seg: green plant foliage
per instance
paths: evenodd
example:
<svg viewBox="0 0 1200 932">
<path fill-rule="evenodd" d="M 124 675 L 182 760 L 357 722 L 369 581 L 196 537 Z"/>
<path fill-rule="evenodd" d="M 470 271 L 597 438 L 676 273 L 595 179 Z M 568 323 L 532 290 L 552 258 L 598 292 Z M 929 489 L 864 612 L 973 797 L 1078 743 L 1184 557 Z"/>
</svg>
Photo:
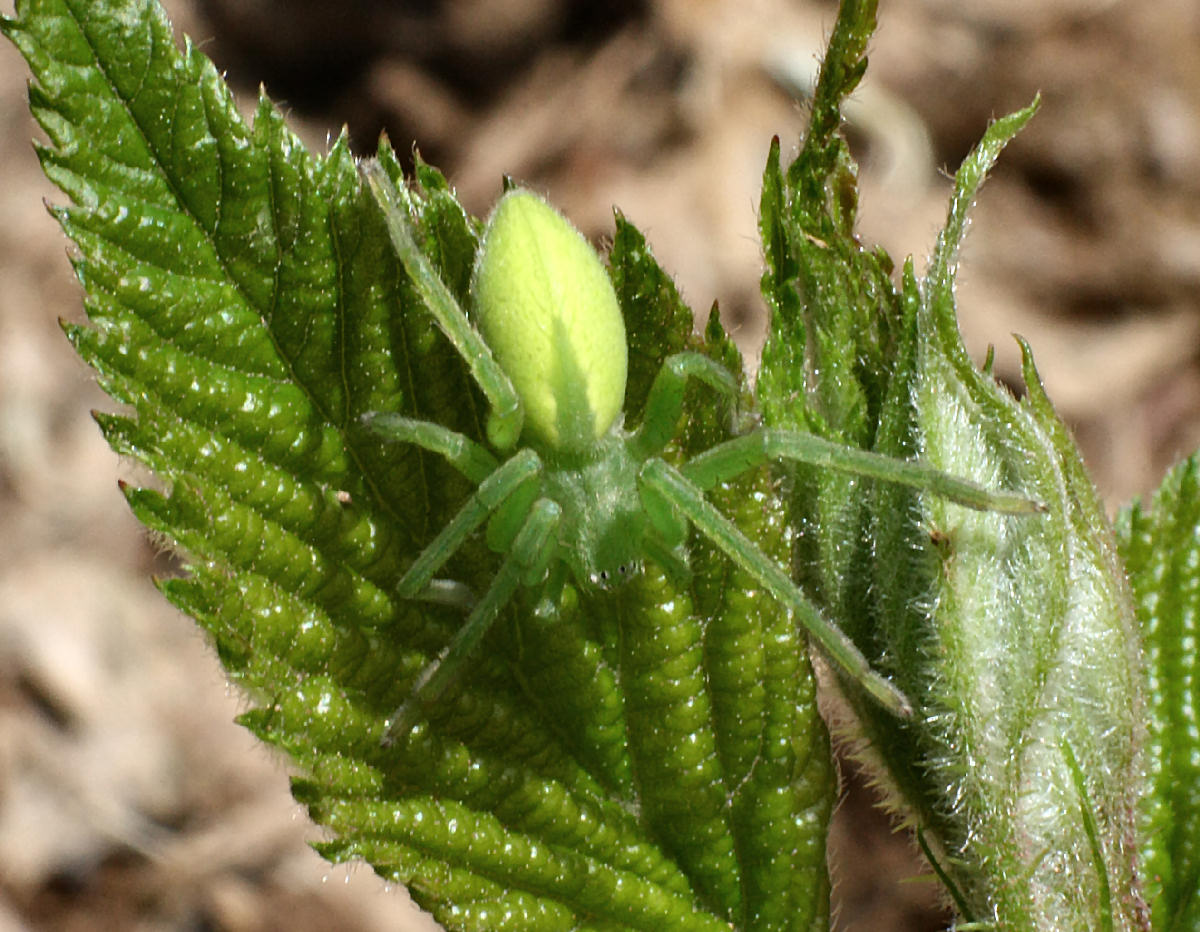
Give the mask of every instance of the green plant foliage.
<svg viewBox="0 0 1200 932">
<path fill-rule="evenodd" d="M 452 929 L 824 929 L 829 922 L 824 843 L 834 780 L 802 636 L 791 618 L 701 538 L 691 541 L 692 579 L 684 583 L 652 568 L 615 593 L 567 592 L 553 616 L 521 603 L 505 614 L 446 701 L 392 747 L 381 745 L 388 718 L 463 620 L 461 609 L 397 598 L 396 582 L 471 490 L 443 460 L 409 445 L 385 445 L 361 423 L 368 412 L 400 412 L 485 441 L 487 406 L 466 364 L 438 329 L 396 259 L 382 218 L 342 138 L 323 157 L 307 153 L 265 97 L 248 127 L 211 64 L 188 44 L 181 51 L 152 0 L 23 0 L 2 29 L 30 62 L 30 107 L 50 140 L 38 156 L 72 204 L 53 211 L 74 244 L 90 324 L 66 331 L 122 411 L 97 417 L 111 445 L 155 472 L 156 488 L 123 487 L 134 513 L 185 557 L 189 574 L 160 586 L 208 632 L 228 673 L 253 699 L 242 723 L 296 761 L 295 795 L 331 834 L 319 850 L 333 861 L 363 857 Z M 787 167 L 774 145 L 762 188 L 763 291 L 774 316 L 754 398 L 764 423 L 910 459 L 1043 501 L 1044 516 L 972 512 L 932 495 L 807 467 L 748 474 L 711 492 L 711 499 L 806 588 L 916 705 L 906 724 L 846 691 L 871 759 L 971 928 L 1149 929 L 1135 862 L 1144 856 L 1156 929 L 1197 925 L 1195 668 L 1196 462 L 1173 473 L 1150 508 L 1130 511 L 1121 528 L 1135 593 L 1129 595 L 1105 515 L 1025 351 L 1025 397 L 1018 401 L 966 358 L 955 322 L 953 279 L 968 206 L 999 152 L 1036 108 L 996 121 L 959 171 L 946 226 L 923 277 L 855 239 L 856 168 L 840 131 L 842 99 L 861 81 L 876 14 L 873 0 L 843 0 L 800 153 Z M 668 354 L 697 349 L 738 373 L 742 362 L 713 315 L 702 335 L 638 231 L 619 216 L 608 265 L 630 343 L 625 423 L 639 424 L 652 380 Z M 443 176 L 418 160 L 405 200 L 423 252 L 465 306 L 482 225 L 460 208 Z M 730 437 L 730 406 L 693 385 L 674 454 L 682 459 Z M 500 560 L 474 539 L 453 556 L 447 574 L 481 592 Z M 1153 791 L 1140 815 L 1146 708 Z M 1149 644 L 1150 687 L 1144 703 L 1136 603 Z M 377 155 L 394 178 L 400 168 L 385 142 Z"/>
<path fill-rule="evenodd" d="M 1200 606 L 1200 460 L 1195 455 L 1173 469 L 1147 505 L 1136 505 L 1122 513 L 1118 526 L 1121 549 L 1131 582 L 1144 635 L 1148 684 L 1144 714 L 1148 732 L 1148 756 L 1152 787 L 1143 804 L 1145 822 L 1142 858 L 1155 931 L 1180 932 L 1200 927 L 1200 734 L 1197 730 L 1197 711 L 1200 707 L 1200 657 L 1197 633 Z"/>
<path fill-rule="evenodd" d="M 866 739 L 894 807 L 915 827 L 964 920 L 988 928 L 1076 930 L 1147 928 L 1136 865 L 1136 801 L 1141 793 L 1139 636 L 1110 529 L 1072 443 L 1047 400 L 1025 347 L 1026 397 L 1019 402 L 967 358 L 957 329 L 952 285 L 968 207 L 1004 143 L 1032 116 L 1036 105 L 993 124 L 959 171 L 946 224 L 923 279 L 907 264 L 897 286 L 889 258 L 855 240 L 856 170 L 839 130 L 839 102 L 861 79 L 876 4 L 846 0 L 813 102 L 811 129 L 795 161 L 783 168 L 776 146 L 765 174 L 760 224 L 768 267 L 762 283 L 774 316 L 759 381 L 764 420 L 773 425 L 796 426 L 894 456 L 913 457 L 991 487 L 1022 490 L 1048 507 L 1039 518 L 970 513 L 937 497 L 797 468 L 790 503 L 792 522 L 803 530 L 796 556 L 797 572 L 877 667 L 891 675 L 918 707 L 914 720 L 901 726 L 847 691 L 858 718 L 852 733 Z"/>
<path fill-rule="evenodd" d="M 189 575 L 160 583 L 165 594 L 207 630 L 231 678 L 253 698 L 242 724 L 297 763 L 294 793 L 331 835 L 319 848 L 332 861 L 363 857 L 452 929 L 803 929 L 824 927 L 829 906 L 823 843 L 833 790 L 827 740 L 816 711 L 804 640 L 784 612 L 699 541 L 688 586 L 651 571 L 611 597 L 569 594 L 556 618 L 539 617 L 525 606 L 506 615 L 446 703 L 394 747 L 381 746 L 387 717 L 412 690 L 413 679 L 463 620 L 457 609 L 400 600 L 392 594 L 406 566 L 468 495 L 468 485 L 436 456 L 380 443 L 360 422 L 368 411 L 398 411 L 483 439 L 486 408 L 463 362 L 434 326 L 395 259 L 382 219 L 342 138 L 321 158 L 306 152 L 265 97 L 247 127 L 213 66 L 190 45 L 178 50 L 161 9 L 149 0 L 24 0 L 3 27 L 34 72 L 30 104 L 50 143 L 38 151 L 45 170 L 72 202 L 53 211 L 74 243 L 90 323 L 66 331 L 123 411 L 97 417 L 112 447 L 150 466 L 161 484 L 124 491 L 138 518 L 184 555 Z M 636 425 L 652 375 L 669 353 L 692 347 L 741 368 L 736 352 L 714 321 L 701 339 L 691 334 L 691 316 L 633 228 L 619 219 L 610 265 L 631 342 L 626 419 Z M 463 212 L 438 172 L 419 163 L 409 205 L 426 254 L 464 304 L 481 227 Z M 713 496 L 766 551 L 786 560 L 790 535 L 768 475 L 749 475 Z M 692 397 L 680 455 L 728 436 L 729 412 L 706 396 Z M 479 541 L 456 554 L 451 574 L 479 591 L 498 563 Z M 398 170 L 386 144 L 378 157 Z"/>
</svg>

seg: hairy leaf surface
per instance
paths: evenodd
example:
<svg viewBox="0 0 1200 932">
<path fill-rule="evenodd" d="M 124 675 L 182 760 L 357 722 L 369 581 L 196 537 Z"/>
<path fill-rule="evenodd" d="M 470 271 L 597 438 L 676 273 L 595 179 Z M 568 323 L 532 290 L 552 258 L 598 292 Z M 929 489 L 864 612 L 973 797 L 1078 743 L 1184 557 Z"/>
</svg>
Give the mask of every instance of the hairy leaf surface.
<svg viewBox="0 0 1200 932">
<path fill-rule="evenodd" d="M 1046 397 L 1025 347 L 1026 397 L 1020 402 L 968 359 L 957 330 L 953 280 L 968 207 L 1001 148 L 1033 114 L 1035 105 L 993 124 L 959 171 L 945 228 L 922 279 L 908 263 L 895 284 L 889 258 L 855 239 L 856 170 L 840 132 L 840 102 L 860 81 L 876 6 L 869 0 L 846 0 L 814 98 L 812 127 L 796 160 L 784 168 L 775 148 L 764 179 L 761 223 L 768 266 L 762 285 L 775 314 L 759 382 L 764 418 L 771 424 L 800 427 L 896 457 L 914 458 L 991 488 L 1019 490 L 1047 506 L 1045 514 L 1016 517 L 970 511 L 930 493 L 799 469 L 792 472 L 791 521 L 804 531 L 796 553 L 797 572 L 878 669 L 887 671 L 918 707 L 913 721 L 903 724 L 847 688 L 859 736 L 899 812 L 914 825 L 964 920 L 1013 929 L 1143 929 L 1147 922 L 1136 864 L 1141 767 L 1141 670 L 1138 632 L 1112 533 L 1072 443 Z"/>
<path fill-rule="evenodd" d="M 1151 500 L 1124 510 L 1117 525 L 1121 551 L 1127 567 L 1144 636 L 1148 681 L 1145 715 L 1148 733 L 1147 756 L 1152 788 L 1143 801 L 1144 832 L 1141 850 L 1154 929 L 1163 932 L 1196 928 L 1200 923 L 1200 731 L 1197 727 L 1200 703 L 1200 459 L 1195 454 L 1170 472 Z"/>
</svg>

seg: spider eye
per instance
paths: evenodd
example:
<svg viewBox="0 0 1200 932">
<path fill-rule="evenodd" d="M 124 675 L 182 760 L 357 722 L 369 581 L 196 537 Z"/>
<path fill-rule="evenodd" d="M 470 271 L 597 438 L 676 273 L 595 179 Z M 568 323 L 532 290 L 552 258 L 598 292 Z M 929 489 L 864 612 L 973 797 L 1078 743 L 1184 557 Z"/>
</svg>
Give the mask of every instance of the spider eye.
<svg viewBox="0 0 1200 932">
<path fill-rule="evenodd" d="M 621 563 L 612 569 L 599 570 L 591 574 L 589 578 L 591 583 L 599 588 L 606 589 L 621 585 L 638 573 L 640 564 L 636 562 Z"/>
</svg>

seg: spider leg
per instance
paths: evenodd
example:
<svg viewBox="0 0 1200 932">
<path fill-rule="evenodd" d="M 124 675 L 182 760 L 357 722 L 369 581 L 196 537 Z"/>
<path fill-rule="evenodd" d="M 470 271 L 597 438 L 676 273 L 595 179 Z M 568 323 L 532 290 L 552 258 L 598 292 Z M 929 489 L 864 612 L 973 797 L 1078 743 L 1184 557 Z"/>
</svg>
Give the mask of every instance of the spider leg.
<svg viewBox="0 0 1200 932">
<path fill-rule="evenodd" d="M 408 418 L 392 413 L 369 412 L 360 419 L 364 428 L 384 441 L 410 444 L 439 455 L 469 480 L 479 485 L 495 474 L 499 467 L 499 461 L 485 448 L 468 437 L 435 423 Z M 407 586 L 402 592 L 405 596 L 436 604 L 458 608 L 468 612 L 474 608 L 477 600 L 468 586 L 452 580 L 430 579 L 427 585 L 417 593 L 409 593 Z M 527 497 L 518 517 L 522 519 L 532 499 Z M 451 541 L 448 555 L 461 544 L 461 537 L 457 542 Z M 496 494 L 486 493 L 492 498 L 505 495 L 502 487 Z"/>
<path fill-rule="evenodd" d="M 436 574 L 469 536 L 473 533 L 525 483 L 538 480 L 543 466 L 536 453 L 527 449 L 517 453 L 487 476 L 455 515 L 417 557 L 397 586 L 398 594 L 406 598 L 420 597 L 427 589 Z"/>
<path fill-rule="evenodd" d="M 381 163 L 373 159 L 360 163 L 361 174 L 383 214 L 394 249 L 406 273 L 440 328 L 466 362 L 490 405 L 487 427 L 488 438 L 497 449 L 508 450 L 516 444 L 524 421 L 523 406 L 511 381 L 501 368 L 478 330 L 472 325 L 454 297 L 418 246 L 412 229 L 407 205 Z"/>
<path fill-rule="evenodd" d="M 391 717 L 381 744 L 388 747 L 411 730 L 420 716 L 420 708 L 436 702 L 455 679 L 466 661 L 520 585 L 533 586 L 542 581 L 557 550 L 556 531 L 560 515 L 559 505 L 547 499 L 539 499 L 530 510 L 514 540 L 512 549 L 486 592 L 448 645 L 419 674 L 410 695 Z"/>
<path fill-rule="evenodd" d="M 848 636 L 827 620 L 800 591 L 785 572 L 759 549 L 713 505 L 705 499 L 702 490 L 676 469 L 660 459 L 654 457 L 644 465 L 639 478 L 643 488 L 652 494 L 643 497 L 652 522 L 673 519 L 662 515 L 663 500 L 675 508 L 741 569 L 755 579 L 780 602 L 788 607 L 837 668 L 893 714 L 906 719 L 913 714 L 911 703 L 895 685 L 872 669 L 868 661 Z"/>
<path fill-rule="evenodd" d="M 432 580 L 432 576 L 491 513 L 501 510 L 504 526 L 489 534 L 489 542 L 498 553 L 508 548 L 537 493 L 536 485 L 527 491 L 531 494 L 513 496 L 517 489 L 541 473 L 541 462 L 532 451 L 522 451 L 501 466 L 489 451 L 468 437 L 432 422 L 407 418 L 397 414 L 370 412 L 361 418 L 366 429 L 387 441 L 407 443 L 440 455 L 478 488 L 455 517 L 419 556 L 400 583 L 400 593 L 407 597 L 460 606 L 473 599 L 466 587 L 448 581 Z M 413 589 L 422 578 L 425 586 Z"/>
<path fill-rule="evenodd" d="M 735 401 L 738 396 L 738 384 L 730 372 L 715 361 L 696 352 L 682 352 L 667 357 L 655 378 L 646 402 L 642 423 L 631 440 L 631 448 L 638 459 L 644 460 L 659 453 L 674 436 L 682 412 L 687 379 L 694 378 L 705 383 L 719 393 Z"/>
<path fill-rule="evenodd" d="M 958 504 L 978 510 L 1018 514 L 1045 512 L 1045 505 L 1016 492 L 988 489 L 973 482 L 956 477 L 919 462 L 901 460 L 829 441 L 809 433 L 761 428 L 718 445 L 694 457 L 680 468 L 683 475 L 700 489 L 707 490 L 750 469 L 782 459 L 869 477 L 929 491 Z"/>
<path fill-rule="evenodd" d="M 499 462 L 486 448 L 464 435 L 432 422 L 413 419 L 392 413 L 369 412 L 360 419 L 367 431 L 386 441 L 410 444 L 441 456 L 454 468 L 475 484 L 479 484 L 497 469 Z"/>
</svg>

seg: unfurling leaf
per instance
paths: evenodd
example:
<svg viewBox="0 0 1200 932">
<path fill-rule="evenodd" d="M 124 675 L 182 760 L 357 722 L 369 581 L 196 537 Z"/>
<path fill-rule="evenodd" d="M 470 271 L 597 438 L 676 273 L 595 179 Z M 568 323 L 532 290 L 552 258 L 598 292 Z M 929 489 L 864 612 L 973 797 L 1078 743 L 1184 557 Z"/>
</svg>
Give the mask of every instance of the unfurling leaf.
<svg viewBox="0 0 1200 932">
<path fill-rule="evenodd" d="M 1148 928 L 1136 861 L 1142 774 L 1142 676 L 1139 634 L 1111 529 L 1072 443 L 1043 391 L 1025 346 L 1026 397 L 1020 402 L 967 358 L 956 326 L 953 280 L 968 207 L 1001 148 L 1033 114 L 1036 105 L 993 124 L 959 171 L 946 226 L 923 280 L 907 264 L 897 287 L 886 255 L 864 249 L 854 237 L 855 169 L 831 112 L 862 74 L 844 56 L 865 54 L 867 31 L 844 28 L 840 20 L 814 101 L 813 129 L 794 163 L 782 170 L 775 149 L 765 177 L 761 220 L 768 265 L 763 287 L 775 314 L 759 380 L 764 416 L 772 425 L 796 425 L 882 453 L 923 462 L 991 488 L 1019 491 L 1046 506 L 1043 514 L 1014 516 L 968 510 L 934 495 L 803 469 L 792 471 L 791 520 L 802 529 L 796 556 L 797 571 L 877 668 L 890 675 L 917 707 L 914 721 L 903 725 L 846 690 L 857 717 L 852 727 L 895 807 L 916 829 L 964 920 L 1005 929 L 1079 930 Z M 846 4 L 873 18 L 873 2 Z"/>
</svg>

